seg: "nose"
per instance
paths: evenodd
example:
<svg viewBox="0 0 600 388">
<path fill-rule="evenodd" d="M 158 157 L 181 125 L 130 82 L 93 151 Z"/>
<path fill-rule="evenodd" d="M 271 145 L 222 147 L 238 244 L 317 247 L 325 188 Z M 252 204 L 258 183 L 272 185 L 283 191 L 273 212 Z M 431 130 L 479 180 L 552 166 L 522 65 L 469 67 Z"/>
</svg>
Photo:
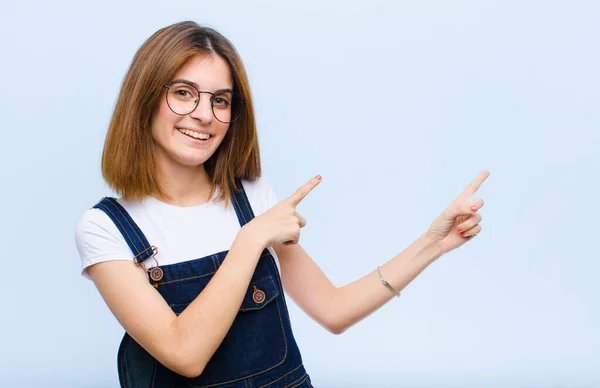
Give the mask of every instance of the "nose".
<svg viewBox="0 0 600 388">
<path fill-rule="evenodd" d="M 213 116 L 211 100 L 211 96 L 202 96 L 202 93 L 198 95 L 199 101 L 197 107 L 190 114 L 191 117 L 199 120 L 205 123 L 211 123 Z"/>
</svg>

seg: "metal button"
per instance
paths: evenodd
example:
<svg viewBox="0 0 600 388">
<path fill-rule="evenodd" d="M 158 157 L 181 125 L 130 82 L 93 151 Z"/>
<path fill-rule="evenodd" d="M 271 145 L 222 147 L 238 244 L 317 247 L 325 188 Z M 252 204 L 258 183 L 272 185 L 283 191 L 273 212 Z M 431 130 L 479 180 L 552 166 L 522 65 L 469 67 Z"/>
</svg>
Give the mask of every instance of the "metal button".
<svg viewBox="0 0 600 388">
<path fill-rule="evenodd" d="M 163 271 L 162 269 L 158 267 L 153 267 L 155 268 L 151 268 L 150 272 L 150 276 L 153 281 L 160 281 L 163 277 Z"/>
<path fill-rule="evenodd" d="M 261 290 L 257 289 L 257 287 L 255 286 L 253 286 L 254 290 L 253 297 L 253 301 L 258 304 L 262 304 L 265 301 L 266 297 L 265 293 Z"/>
</svg>

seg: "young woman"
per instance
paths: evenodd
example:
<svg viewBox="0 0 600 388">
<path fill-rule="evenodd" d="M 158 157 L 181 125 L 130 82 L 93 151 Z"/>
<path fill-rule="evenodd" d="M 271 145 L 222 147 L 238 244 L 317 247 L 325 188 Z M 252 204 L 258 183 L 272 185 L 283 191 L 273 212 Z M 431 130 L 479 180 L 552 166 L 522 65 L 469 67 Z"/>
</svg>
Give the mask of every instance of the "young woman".
<svg viewBox="0 0 600 388">
<path fill-rule="evenodd" d="M 409 248 L 364 277 L 343 287 L 335 287 L 298 243 L 305 219 L 294 209 L 321 181 L 321 176 L 314 177 L 287 198 L 277 203 L 271 186 L 262 179 L 258 144 L 250 90 L 242 62 L 231 43 L 217 32 L 188 21 L 162 28 L 149 38 L 138 51 L 125 78 L 108 131 L 102 159 L 102 174 L 108 185 L 118 193 L 120 198 L 105 198 L 83 214 L 76 228 L 76 243 L 81 256 L 84 275 L 92 279 L 107 304 L 126 331 L 118 353 L 118 373 L 122 387 L 311 387 L 311 383 L 295 341 L 284 297 L 284 291 L 312 318 L 332 333 L 339 334 L 386 303 L 437 258 L 467 242 L 480 232 L 482 199 L 470 199 L 489 173 L 484 170 Z"/>
</svg>

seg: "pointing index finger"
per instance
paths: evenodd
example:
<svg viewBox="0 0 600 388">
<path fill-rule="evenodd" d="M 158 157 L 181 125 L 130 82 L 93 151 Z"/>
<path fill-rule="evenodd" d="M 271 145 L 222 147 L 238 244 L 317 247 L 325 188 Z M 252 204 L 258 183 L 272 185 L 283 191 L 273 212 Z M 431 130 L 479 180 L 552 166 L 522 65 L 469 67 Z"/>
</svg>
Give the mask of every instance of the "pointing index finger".
<svg viewBox="0 0 600 388">
<path fill-rule="evenodd" d="M 321 177 L 322 176 L 318 175 L 313 178 L 299 188 L 296 192 L 291 195 L 288 199 L 292 204 L 293 206 L 297 206 L 317 185 L 321 182 Z"/>
<path fill-rule="evenodd" d="M 484 170 L 470 183 L 466 189 L 465 188 L 464 194 L 468 196 L 472 196 L 479 188 L 484 181 L 488 178 L 490 174 L 488 170 Z"/>
</svg>

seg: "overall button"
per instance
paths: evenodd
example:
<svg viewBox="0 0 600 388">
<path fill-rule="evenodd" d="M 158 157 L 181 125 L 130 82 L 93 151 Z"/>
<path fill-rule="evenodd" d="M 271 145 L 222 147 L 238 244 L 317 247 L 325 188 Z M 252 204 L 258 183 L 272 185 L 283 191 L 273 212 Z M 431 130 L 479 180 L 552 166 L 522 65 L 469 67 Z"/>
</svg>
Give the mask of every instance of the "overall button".
<svg viewBox="0 0 600 388">
<path fill-rule="evenodd" d="M 155 267 L 150 270 L 150 275 L 151 279 L 155 281 L 159 281 L 161 280 L 163 276 L 163 272 L 161 268 L 157 267 Z"/>
<path fill-rule="evenodd" d="M 258 304 L 262 304 L 265 300 L 266 296 L 264 292 L 261 290 L 257 289 L 256 285 L 255 287 L 254 285 L 253 301 Z"/>
<path fill-rule="evenodd" d="M 156 254 L 158 253 L 158 249 L 154 246 L 152 246 L 152 247 L 154 254 L 152 257 L 156 263 L 156 267 L 154 267 L 149 270 L 151 279 L 156 282 L 160 281 L 163 277 L 163 271 L 159 266 L 158 260 L 156 258 Z"/>
</svg>

